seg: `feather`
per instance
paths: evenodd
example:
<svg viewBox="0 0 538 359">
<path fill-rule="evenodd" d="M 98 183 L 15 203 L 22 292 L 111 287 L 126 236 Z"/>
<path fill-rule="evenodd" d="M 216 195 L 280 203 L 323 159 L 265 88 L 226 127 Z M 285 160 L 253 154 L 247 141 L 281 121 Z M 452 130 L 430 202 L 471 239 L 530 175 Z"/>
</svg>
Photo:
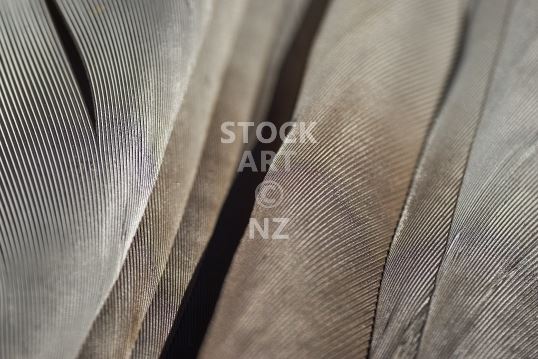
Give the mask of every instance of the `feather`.
<svg viewBox="0 0 538 359">
<path fill-rule="evenodd" d="M 242 0 L 220 0 L 215 4 L 188 87 L 176 122 L 166 148 L 158 177 L 142 219 L 136 233 L 119 277 L 92 328 L 79 357 L 84 358 L 116 358 L 131 357 L 145 314 L 149 307 L 166 264 L 180 222 L 202 153 L 210 121 L 235 39 L 236 30 L 240 21 L 246 1 Z M 151 356 L 158 357 L 158 353 Z"/>
<path fill-rule="evenodd" d="M 274 206 L 258 199 L 251 221 L 261 225 L 271 225 L 268 238 L 248 228 L 235 255 L 201 353 L 201 358 L 272 357 L 364 357 L 367 352 L 377 294 L 385 257 L 400 213 L 426 131 L 440 97 L 457 41 L 463 10 L 458 2 L 413 0 L 409 1 L 369 1 L 339 0 L 331 3 L 314 46 L 295 113 L 298 124 L 280 149 L 262 186 L 270 184 L 281 195 Z M 276 229 L 274 219 L 290 219 L 280 233 L 290 239 L 270 238 Z M 300 129 L 310 127 L 313 140 L 292 142 L 290 138 L 300 138 Z"/>
<path fill-rule="evenodd" d="M 538 49 L 536 45 L 538 5 L 535 1 L 479 1 L 457 80 L 432 132 L 390 251 L 382 281 L 371 351 L 371 358 L 406 357 L 430 358 L 434 357 L 529 358 L 538 356 L 536 293 L 538 189 L 536 179 L 537 170 L 538 110 L 530 104 L 537 102 L 536 82 L 538 71 Z"/>
<path fill-rule="evenodd" d="M 303 0 L 295 0 L 292 6 L 287 0 L 250 0 L 248 4 L 243 23 L 241 25 L 221 91 L 215 107 L 203 153 L 181 223 L 157 291 L 145 318 L 133 353 L 133 357 L 157 357 L 163 349 L 169 334 L 174 338 L 173 324 L 183 302 L 185 293 L 215 227 L 220 210 L 235 176 L 238 163 L 245 145 L 240 141 L 229 143 L 223 143 L 221 126 L 225 121 L 244 122 L 249 121 L 260 122 L 259 117 L 264 115 L 266 99 L 271 93 L 270 88 L 293 30 L 307 2 Z M 234 127 L 235 135 L 240 136 L 240 127 Z"/>
<path fill-rule="evenodd" d="M 168 138 L 181 103 L 199 47 L 198 36 L 204 32 L 209 2 L 203 1 L 193 3 L 187 0 L 71 1 L 2 0 L 0 6 L 0 265 L 0 358 L 25 357 L 54 358 L 76 356 L 98 312 L 116 279 L 153 187 Z"/>
<path fill-rule="evenodd" d="M 493 75 L 496 57 L 502 44 L 504 20 L 507 16 L 509 1 L 497 0 L 493 2 L 481 1 L 476 14 L 471 21 L 471 27 L 455 82 L 430 134 L 391 247 L 385 268 L 378 302 L 373 339 L 370 353 L 373 358 L 397 356 L 414 357 L 418 348 L 418 341 L 425 322 L 429 301 L 448 235 L 471 146 L 486 101 L 489 84 Z"/>
</svg>

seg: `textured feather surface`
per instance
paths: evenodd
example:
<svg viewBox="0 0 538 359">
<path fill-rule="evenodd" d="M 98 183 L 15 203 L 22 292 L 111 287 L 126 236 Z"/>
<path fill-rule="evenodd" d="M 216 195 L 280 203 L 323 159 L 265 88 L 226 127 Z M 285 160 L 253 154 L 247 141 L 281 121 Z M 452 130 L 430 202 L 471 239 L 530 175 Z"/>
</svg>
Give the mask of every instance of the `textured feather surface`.
<svg viewBox="0 0 538 359">
<path fill-rule="evenodd" d="M 509 0 L 480 1 L 476 13 L 469 19 L 471 25 L 454 85 L 432 129 L 419 166 L 396 233 L 393 240 L 385 268 L 378 302 L 373 339 L 370 353 L 373 358 L 398 357 L 415 357 L 419 339 L 424 326 L 437 271 L 441 262 L 472 142 L 483 111 L 497 58 L 502 42 L 505 24 L 509 8 Z"/>
<path fill-rule="evenodd" d="M 130 357 L 145 315 L 155 293 L 169 255 L 198 166 L 215 104 L 219 93 L 246 2 L 245 0 L 219 0 L 214 7 L 207 31 L 176 122 L 166 149 L 158 178 L 118 279 L 91 331 L 80 356 L 90 358 L 115 358 Z M 148 357 L 158 357 L 160 351 Z"/>
<path fill-rule="evenodd" d="M 282 146 L 266 179 L 279 185 L 283 195 L 279 205 L 271 209 L 257 205 L 252 216 L 262 224 L 265 218 L 290 218 L 285 230 L 289 240 L 251 238 L 248 230 L 236 253 L 201 354 L 202 358 L 225 357 L 335 358 L 366 356 L 378 289 L 386 253 L 400 213 L 425 133 L 440 96 L 454 50 L 463 9 L 458 2 L 413 0 L 380 2 L 372 1 L 339 0 L 332 2 L 312 53 L 295 117 L 300 124 L 317 123 L 312 132 L 315 142 L 287 142 Z M 289 134 L 296 137 L 299 126 Z M 286 167 L 285 154 L 291 154 Z"/>
<path fill-rule="evenodd" d="M 538 356 L 538 310 L 536 306 L 536 295 L 538 264 L 538 155 L 538 110 L 534 105 L 538 99 L 536 84 L 538 80 L 538 23 L 538 3 L 524 0 L 512 1 L 495 0 L 479 2 L 463 66 L 452 95 L 438 121 L 427 148 L 388 259 L 382 285 L 372 349 L 372 357 L 420 357 L 534 358 Z M 476 135 L 471 145 L 468 134 L 477 123 Z"/>
<path fill-rule="evenodd" d="M 250 0 L 219 98 L 214 110 L 214 115 L 196 177 L 174 245 L 156 294 L 144 322 L 134 353 L 136 357 L 156 357 L 161 351 L 180 307 L 186 289 L 216 224 L 219 212 L 235 176 L 239 160 L 245 145 L 240 141 L 229 143 L 223 143 L 221 126 L 223 122 L 231 120 L 242 122 L 250 121 L 259 122 L 265 111 L 268 96 L 284 52 L 290 40 L 290 36 L 294 29 L 307 1 L 297 0 L 290 4 L 288 0 Z M 241 127 L 234 127 L 235 135 L 241 137 Z"/>
<path fill-rule="evenodd" d="M 538 108 L 538 93 L 536 85 L 538 79 L 538 2 L 530 0 L 511 1 L 513 9 L 508 20 L 506 36 L 484 112 L 471 152 L 443 260 L 438 274 L 419 353 L 420 358 L 456 356 L 494 358 L 534 358 L 538 356 L 538 308 L 537 304 L 538 270 Z"/>
<path fill-rule="evenodd" d="M 91 87 L 93 109 L 89 108 L 76 77 L 58 31 L 57 23 L 45 1 L 29 0 L 2 0 L 0 4 L 0 247 L 0 356 L 4 358 L 23 357 L 55 358 L 75 356 L 117 276 L 152 189 L 165 147 L 178 111 L 199 46 L 198 34 L 203 34 L 209 1 L 133 0 L 125 1 L 58 1 L 57 6 L 80 55 Z"/>
</svg>

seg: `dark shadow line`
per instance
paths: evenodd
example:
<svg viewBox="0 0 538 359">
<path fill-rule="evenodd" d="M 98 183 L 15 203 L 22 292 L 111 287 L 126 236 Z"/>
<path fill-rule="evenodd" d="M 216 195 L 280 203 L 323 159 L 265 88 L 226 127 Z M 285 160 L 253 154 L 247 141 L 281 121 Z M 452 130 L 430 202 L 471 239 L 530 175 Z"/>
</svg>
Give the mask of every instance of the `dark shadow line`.
<svg viewBox="0 0 538 359">
<path fill-rule="evenodd" d="M 463 16 L 461 27 L 458 38 L 458 41 L 454 56 L 440 96 L 435 109 L 433 119 L 436 119 L 439 115 L 446 102 L 452 88 L 455 82 L 465 54 L 466 48 L 466 41 L 469 35 L 468 33 L 471 19 L 474 9 L 470 6 Z"/>
<path fill-rule="evenodd" d="M 44 0 L 46 6 L 50 15 L 55 28 L 72 70 L 89 116 L 92 129 L 95 135 L 97 132 L 97 124 L 94 100 L 90 79 L 85 67 L 81 52 L 77 46 L 72 33 L 63 15 L 61 10 L 55 0 Z"/>
</svg>

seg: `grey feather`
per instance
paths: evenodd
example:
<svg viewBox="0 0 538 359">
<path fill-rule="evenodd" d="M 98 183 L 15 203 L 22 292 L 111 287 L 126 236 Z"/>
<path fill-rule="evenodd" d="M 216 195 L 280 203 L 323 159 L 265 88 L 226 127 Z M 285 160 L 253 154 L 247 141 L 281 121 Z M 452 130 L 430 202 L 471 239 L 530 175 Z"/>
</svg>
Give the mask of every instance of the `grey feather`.
<svg viewBox="0 0 538 359">
<path fill-rule="evenodd" d="M 79 52 L 90 84 L 94 108 L 90 109 L 73 71 L 50 10 L 44 0 L 2 0 L 0 6 L 0 267 L 0 358 L 27 357 L 52 358 L 75 356 L 118 274 L 154 184 L 166 144 L 179 109 L 199 46 L 198 35 L 203 33 L 209 8 L 206 1 L 139 0 L 133 1 L 60 1 L 56 4 Z"/>
</svg>

